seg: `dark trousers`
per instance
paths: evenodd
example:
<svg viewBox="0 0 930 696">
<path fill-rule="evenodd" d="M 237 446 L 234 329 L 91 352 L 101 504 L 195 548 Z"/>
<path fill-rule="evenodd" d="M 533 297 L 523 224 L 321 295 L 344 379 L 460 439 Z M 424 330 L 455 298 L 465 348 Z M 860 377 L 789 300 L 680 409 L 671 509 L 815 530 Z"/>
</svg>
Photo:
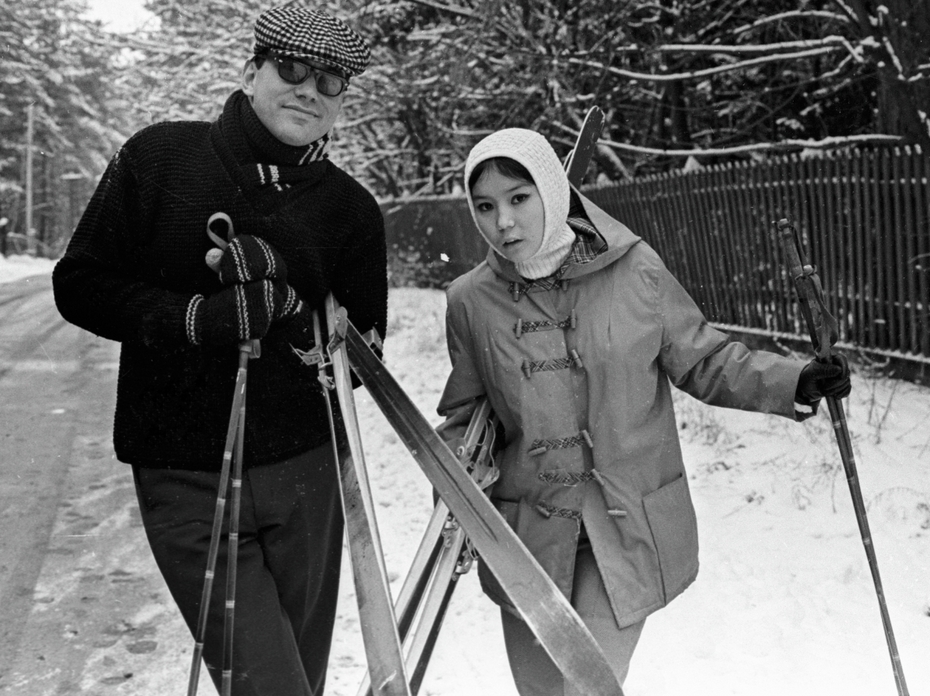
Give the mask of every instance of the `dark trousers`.
<svg viewBox="0 0 930 696">
<path fill-rule="evenodd" d="M 322 696 L 337 602 L 342 547 L 343 519 L 332 446 L 328 444 L 290 460 L 245 471 L 242 482 L 233 649 L 232 696 Z M 134 468 L 137 494 L 144 526 L 155 560 L 192 634 L 196 631 L 220 473 Z M 221 681 L 229 503 L 227 500 L 223 539 L 219 550 L 204 647 L 204 660 L 218 689 Z"/>
</svg>

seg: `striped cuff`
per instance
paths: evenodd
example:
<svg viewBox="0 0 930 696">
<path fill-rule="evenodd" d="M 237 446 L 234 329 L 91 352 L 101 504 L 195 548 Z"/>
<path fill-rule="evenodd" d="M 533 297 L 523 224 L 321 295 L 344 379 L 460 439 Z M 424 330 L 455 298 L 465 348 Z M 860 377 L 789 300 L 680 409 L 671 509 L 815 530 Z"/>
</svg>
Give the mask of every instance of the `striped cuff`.
<svg viewBox="0 0 930 696">
<path fill-rule="evenodd" d="M 807 404 L 796 401 L 794 403 L 794 413 L 796 421 L 803 421 L 815 415 L 818 410 L 817 408 L 819 401 L 812 404 Z"/>
<path fill-rule="evenodd" d="M 289 284 L 287 287 L 287 292 L 282 310 L 281 311 L 281 318 L 288 318 L 301 312 L 303 308 L 303 302 Z"/>
<path fill-rule="evenodd" d="M 186 310 L 185 323 L 186 334 L 189 342 L 194 345 L 200 345 L 197 335 L 196 328 L 196 316 L 200 303 L 204 300 L 204 296 L 196 293 L 189 303 Z"/>
<path fill-rule="evenodd" d="M 277 277 L 279 270 L 277 267 L 275 256 L 267 242 L 259 238 L 255 239 L 264 256 L 269 277 Z"/>
</svg>

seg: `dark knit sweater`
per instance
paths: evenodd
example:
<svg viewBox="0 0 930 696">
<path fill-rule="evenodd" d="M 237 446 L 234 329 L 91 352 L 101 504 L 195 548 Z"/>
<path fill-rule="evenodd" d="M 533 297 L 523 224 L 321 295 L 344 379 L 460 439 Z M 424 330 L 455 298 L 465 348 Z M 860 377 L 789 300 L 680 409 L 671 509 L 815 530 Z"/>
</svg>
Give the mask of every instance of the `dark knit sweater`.
<svg viewBox="0 0 930 696">
<path fill-rule="evenodd" d="M 236 92 L 216 122 L 175 122 L 152 125 L 130 138 L 111 161 L 52 277 L 56 301 L 63 318 L 100 336 L 122 343 L 113 440 L 118 459 L 138 466 L 220 470 L 239 356 L 236 344 L 220 349 L 191 346 L 185 334 L 185 311 L 194 294 L 209 296 L 222 288 L 216 276 L 204 263 L 205 252 L 212 247 L 205 226 L 211 214 L 221 210 L 232 218 L 236 233 L 260 236 L 278 250 L 288 265 L 288 282 L 311 307 L 318 307 L 331 290 L 361 332 L 374 327 L 383 337 L 386 326 L 387 287 L 383 222 L 377 202 L 360 184 L 326 159 L 298 166 L 302 150 L 279 143 L 261 124 L 241 93 Z M 249 362 L 244 466 L 248 467 L 277 462 L 328 441 L 330 430 L 315 368 L 302 364 L 290 347 L 310 348 L 307 324 L 297 320 L 284 325 L 274 324 L 262 342 L 262 356 Z M 289 186 L 261 185 L 258 163 L 274 165 Z"/>
</svg>

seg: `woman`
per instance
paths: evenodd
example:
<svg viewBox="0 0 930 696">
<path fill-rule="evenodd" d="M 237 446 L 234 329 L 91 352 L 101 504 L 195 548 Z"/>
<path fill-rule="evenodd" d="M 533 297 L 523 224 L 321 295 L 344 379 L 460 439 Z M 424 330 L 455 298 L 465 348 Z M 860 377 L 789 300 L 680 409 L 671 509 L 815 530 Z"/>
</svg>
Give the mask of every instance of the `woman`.
<svg viewBox="0 0 930 696">
<path fill-rule="evenodd" d="M 777 414 L 800 421 L 814 413 L 822 395 L 845 396 L 849 391 L 849 370 L 843 357 L 830 364 L 800 362 L 762 351 L 753 351 L 709 326 L 699 309 L 648 244 L 570 187 L 556 153 L 541 135 L 524 129 L 506 129 L 488 136 L 472 149 L 465 166 L 467 202 L 479 231 L 491 246 L 486 261 L 454 282 L 448 289 L 447 331 L 452 370 L 439 406 L 445 437 L 454 437 L 480 396 L 488 398 L 506 434 L 498 458 L 500 476 L 491 493 L 495 505 L 574 606 L 603 649 L 622 685 L 646 617 L 672 600 L 694 580 L 698 569 L 697 527 L 678 439 L 669 383 L 708 404 Z M 480 572 L 484 589 L 500 605 L 509 660 L 521 696 L 574 694 L 485 567 Z"/>
</svg>

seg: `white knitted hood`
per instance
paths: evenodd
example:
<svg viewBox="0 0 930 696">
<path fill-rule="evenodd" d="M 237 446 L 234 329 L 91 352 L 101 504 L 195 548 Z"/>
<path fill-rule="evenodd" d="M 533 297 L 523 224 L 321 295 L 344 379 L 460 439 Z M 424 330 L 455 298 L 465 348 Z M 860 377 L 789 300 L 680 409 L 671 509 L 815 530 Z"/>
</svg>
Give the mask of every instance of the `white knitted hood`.
<svg viewBox="0 0 930 696">
<path fill-rule="evenodd" d="M 541 134 L 526 129 L 511 128 L 498 131 L 486 137 L 473 147 L 467 159 L 464 173 L 468 205 L 474 221 L 482 235 L 468 182 L 472 172 L 479 163 L 491 158 L 506 157 L 520 163 L 530 172 L 543 204 L 545 227 L 540 248 L 531 258 L 516 264 L 519 274 L 528 278 L 540 278 L 554 273 L 570 250 L 575 237 L 567 222 L 570 200 L 570 187 L 562 165 L 548 141 Z M 493 248 L 492 240 L 485 238 Z"/>
</svg>

